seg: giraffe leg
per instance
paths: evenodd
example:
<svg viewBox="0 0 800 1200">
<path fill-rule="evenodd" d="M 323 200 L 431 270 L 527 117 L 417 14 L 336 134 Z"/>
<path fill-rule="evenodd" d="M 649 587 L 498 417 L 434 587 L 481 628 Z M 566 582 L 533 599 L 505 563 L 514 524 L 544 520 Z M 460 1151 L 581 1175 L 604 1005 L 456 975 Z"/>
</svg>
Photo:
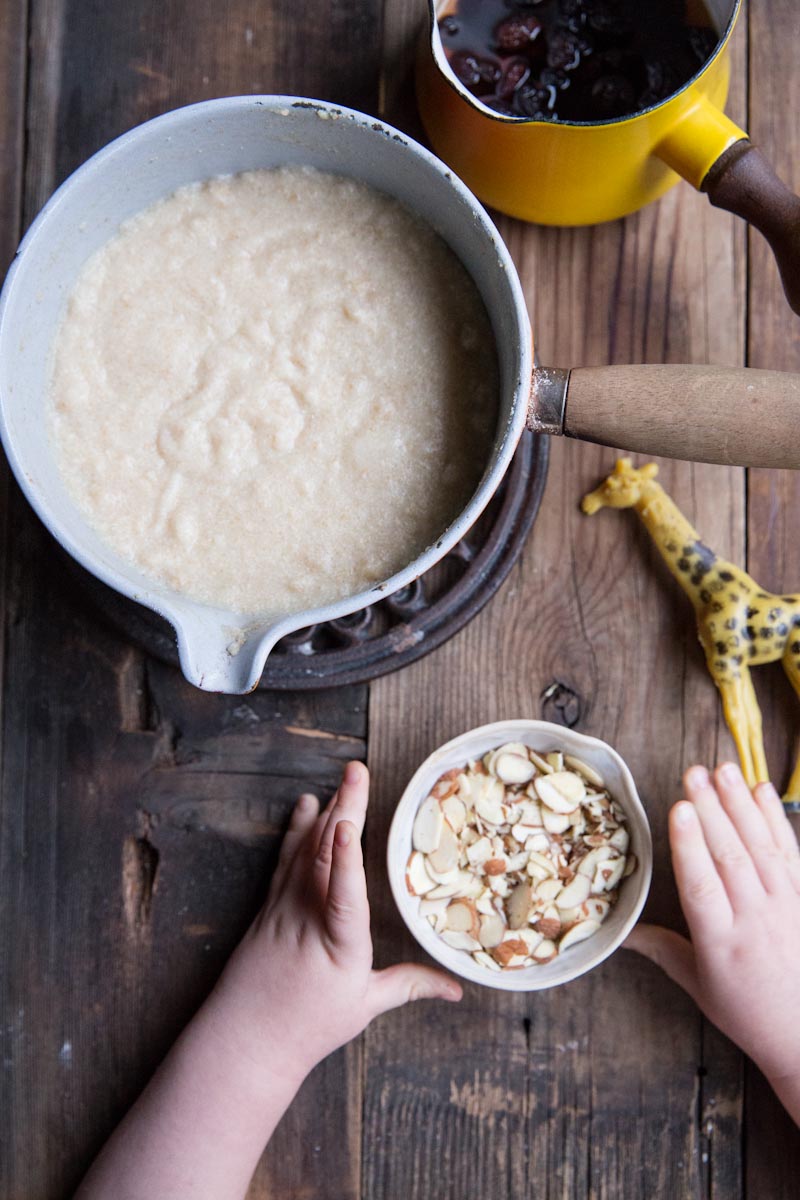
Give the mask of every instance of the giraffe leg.
<svg viewBox="0 0 800 1200">
<path fill-rule="evenodd" d="M 800 754 L 789 781 L 788 787 L 783 799 L 788 808 L 793 811 L 800 811 Z M 782 665 L 796 695 L 800 698 L 800 656 L 794 655 L 789 651 L 782 660 Z"/>
<path fill-rule="evenodd" d="M 748 732 L 755 782 L 767 782 L 770 778 L 764 750 L 761 713 L 752 680 L 752 675 L 748 668 L 742 667 L 742 682 L 747 715 Z"/>
<path fill-rule="evenodd" d="M 743 774 L 749 786 L 753 787 L 756 781 L 749 734 L 748 709 L 745 698 L 745 692 L 742 678 L 726 676 L 722 678 L 714 678 L 720 692 L 726 722 L 735 742 Z"/>
</svg>

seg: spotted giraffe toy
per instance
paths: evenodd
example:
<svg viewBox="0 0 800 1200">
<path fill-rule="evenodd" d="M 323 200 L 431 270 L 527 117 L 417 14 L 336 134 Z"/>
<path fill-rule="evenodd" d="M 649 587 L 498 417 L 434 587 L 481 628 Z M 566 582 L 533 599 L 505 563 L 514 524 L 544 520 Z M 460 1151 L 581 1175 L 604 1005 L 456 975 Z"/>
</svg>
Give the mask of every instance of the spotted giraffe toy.
<svg viewBox="0 0 800 1200">
<path fill-rule="evenodd" d="M 668 567 L 692 601 L 707 665 L 721 696 L 725 718 L 734 739 L 744 774 L 750 787 L 769 778 L 763 743 L 761 716 L 749 669 L 779 659 L 795 692 L 800 699 L 800 595 L 779 596 L 767 592 L 741 568 L 714 555 L 655 479 L 659 468 L 652 463 L 636 469 L 629 458 L 621 458 L 605 481 L 581 500 L 583 513 L 592 514 L 603 508 L 635 508 Z M 800 811 L 800 758 L 793 771 L 784 802 L 793 811 Z"/>
</svg>

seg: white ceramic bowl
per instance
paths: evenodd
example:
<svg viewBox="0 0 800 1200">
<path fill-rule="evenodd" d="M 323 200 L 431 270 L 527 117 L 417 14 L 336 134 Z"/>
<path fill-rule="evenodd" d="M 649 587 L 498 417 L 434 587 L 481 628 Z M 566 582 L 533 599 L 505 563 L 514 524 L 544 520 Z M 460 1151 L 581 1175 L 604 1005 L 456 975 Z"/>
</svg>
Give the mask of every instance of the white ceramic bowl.
<svg viewBox="0 0 800 1200">
<path fill-rule="evenodd" d="M 619 947 L 640 916 L 648 894 L 652 875 L 652 842 L 649 824 L 630 771 L 620 755 L 606 743 L 555 724 L 535 720 L 519 719 L 498 722 L 473 729 L 444 744 L 424 761 L 414 775 L 398 803 L 389 834 L 387 853 L 390 886 L 403 920 L 420 945 L 446 969 L 474 983 L 509 991 L 526 992 L 546 989 L 579 977 L 605 960 Z M 618 902 L 597 933 L 547 964 L 497 973 L 480 966 L 467 953 L 449 947 L 418 912 L 419 898 L 409 894 L 405 882 L 405 868 L 411 850 L 412 825 L 417 809 L 441 774 L 502 744 L 519 741 L 541 752 L 558 749 L 576 756 L 600 771 L 610 792 L 626 813 L 631 851 L 638 859 L 637 869 L 621 885 Z"/>
</svg>

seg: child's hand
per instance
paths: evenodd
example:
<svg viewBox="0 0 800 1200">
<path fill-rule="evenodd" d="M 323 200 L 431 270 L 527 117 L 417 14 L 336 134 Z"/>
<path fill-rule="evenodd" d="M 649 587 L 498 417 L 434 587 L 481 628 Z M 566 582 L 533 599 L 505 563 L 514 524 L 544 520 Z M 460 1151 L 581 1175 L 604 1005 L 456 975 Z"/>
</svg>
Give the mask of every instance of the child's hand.
<svg viewBox="0 0 800 1200">
<path fill-rule="evenodd" d="M 259 1069 L 262 1065 L 298 1082 L 322 1058 L 360 1033 L 375 1016 L 408 1001 L 422 998 L 461 999 L 461 986 L 439 970 L 410 963 L 373 971 L 369 909 L 360 840 L 368 801 L 368 771 L 360 762 L 347 765 L 340 788 L 321 815 L 315 796 L 301 795 L 292 817 L 266 904 L 232 957 L 210 1001 L 218 1035 Z"/>
<path fill-rule="evenodd" d="M 461 999 L 461 987 L 439 970 L 408 964 L 373 972 L 368 905 L 360 843 L 368 797 L 368 774 L 363 765 L 350 763 L 338 792 L 321 816 L 314 796 L 301 797 L 292 817 L 266 904 L 228 963 L 215 990 L 179 1038 L 138 1101 L 101 1152 L 79 1190 L 80 1200 L 142 1200 L 155 1196 L 163 1200 L 242 1200 L 262 1149 L 306 1074 L 328 1053 L 357 1035 L 378 1014 L 416 998 Z"/>
<path fill-rule="evenodd" d="M 729 763 L 717 768 L 713 783 L 704 767 L 692 767 L 684 777 L 685 800 L 675 805 L 670 815 L 669 830 L 674 869 L 682 907 L 691 933 L 691 943 L 673 931 L 646 925 L 637 926 L 625 943 L 657 963 L 692 996 L 702 1011 L 761 1067 L 796 1120 L 800 1117 L 800 1028 L 797 1021 L 800 990 L 800 862 L 797 841 L 773 786 L 767 783 L 758 785 L 751 794 L 737 766 Z"/>
</svg>

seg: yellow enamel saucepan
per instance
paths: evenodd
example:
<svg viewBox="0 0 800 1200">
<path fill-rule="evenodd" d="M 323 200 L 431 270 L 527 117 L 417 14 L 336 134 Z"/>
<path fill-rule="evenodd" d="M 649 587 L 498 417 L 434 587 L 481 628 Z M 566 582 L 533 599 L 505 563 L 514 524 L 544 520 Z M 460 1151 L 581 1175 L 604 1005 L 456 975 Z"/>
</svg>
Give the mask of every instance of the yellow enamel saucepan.
<svg viewBox="0 0 800 1200">
<path fill-rule="evenodd" d="M 777 176 L 743 131 L 723 113 L 730 77 L 729 41 L 741 7 L 741 0 L 706 0 L 720 39 L 700 71 L 674 95 L 634 116 L 593 123 L 558 122 L 503 116 L 480 102 L 458 80 L 448 64 L 439 33 L 438 18 L 457 10 L 457 0 L 430 0 L 430 31 L 420 50 L 417 78 L 418 107 L 434 149 L 485 203 L 507 214 L 535 223 L 570 226 L 599 223 L 632 213 L 662 195 L 682 177 L 707 194 L 711 203 L 745 218 L 767 238 L 776 257 L 791 308 L 800 313 L 800 200 Z"/>
</svg>

